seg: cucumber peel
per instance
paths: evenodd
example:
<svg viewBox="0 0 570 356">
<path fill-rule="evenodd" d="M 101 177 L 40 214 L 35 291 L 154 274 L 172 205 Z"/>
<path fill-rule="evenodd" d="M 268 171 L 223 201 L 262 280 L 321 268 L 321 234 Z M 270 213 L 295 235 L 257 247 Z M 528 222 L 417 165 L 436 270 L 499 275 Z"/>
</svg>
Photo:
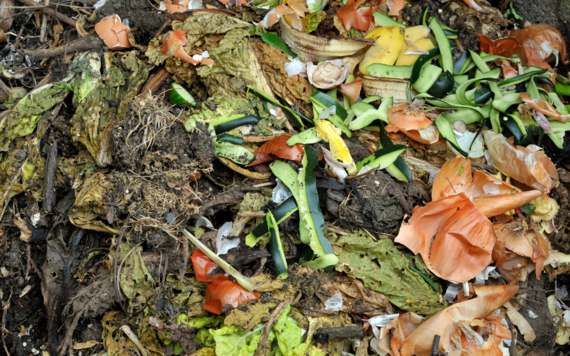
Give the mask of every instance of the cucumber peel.
<svg viewBox="0 0 570 356">
<path fill-rule="evenodd" d="M 324 263 L 318 263 L 321 268 L 336 264 L 339 260 L 334 254 L 331 243 L 325 238 L 324 233 L 325 222 L 319 204 L 318 192 L 316 185 L 316 177 L 314 172 L 317 165 L 319 156 L 315 149 L 311 146 L 305 146 L 305 154 L 303 158 L 303 168 L 298 175 L 298 179 L 300 190 L 299 214 L 301 219 L 305 221 L 305 225 L 309 232 L 310 236 L 309 245 L 317 257 L 322 257 L 327 256 Z"/>
<path fill-rule="evenodd" d="M 441 114 L 436 118 L 435 123 L 438 130 L 443 137 L 460 153 L 465 157 L 469 157 L 469 154 L 462 149 L 459 145 L 457 141 L 450 122 L 445 118 L 445 114 Z"/>
<path fill-rule="evenodd" d="M 266 220 L 270 235 L 270 241 L 269 246 L 270 252 L 274 261 L 275 269 L 275 273 L 276 279 L 286 279 L 288 276 L 287 268 L 287 264 L 281 243 L 278 225 L 271 211 L 267 212 Z"/>
<path fill-rule="evenodd" d="M 393 164 L 399 155 L 408 148 L 404 145 L 392 145 L 378 150 L 368 157 L 357 163 L 356 165 L 359 172 L 365 167 L 372 169 L 378 168 L 379 169 L 383 169 Z"/>
<path fill-rule="evenodd" d="M 289 197 L 278 206 L 274 209 L 271 212 L 278 225 L 279 224 L 299 209 L 298 208 L 294 197 Z M 269 233 L 268 223 L 267 220 L 263 220 L 260 224 L 255 227 L 251 233 L 246 236 L 245 242 L 247 246 L 252 247 L 256 245 L 258 241 Z"/>
<path fill-rule="evenodd" d="M 316 127 L 312 127 L 301 132 L 289 138 L 286 142 L 287 146 L 292 146 L 296 144 L 312 144 L 320 142 L 321 140 L 317 133 Z"/>
</svg>

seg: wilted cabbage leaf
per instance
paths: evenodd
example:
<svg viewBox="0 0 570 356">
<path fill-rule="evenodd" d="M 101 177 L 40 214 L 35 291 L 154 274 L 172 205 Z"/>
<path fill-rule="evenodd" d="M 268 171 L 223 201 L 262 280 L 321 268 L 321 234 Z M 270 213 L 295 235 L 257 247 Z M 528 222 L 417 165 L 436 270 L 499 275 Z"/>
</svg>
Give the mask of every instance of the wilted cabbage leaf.
<svg viewBox="0 0 570 356">
<path fill-rule="evenodd" d="M 404 310 L 425 315 L 432 315 L 445 308 L 447 304 L 416 271 L 412 271 L 411 266 L 424 272 L 428 271 L 419 259 L 415 259 L 415 264 L 412 255 L 398 251 L 391 240 L 385 238 L 374 242 L 364 231 L 358 230 L 349 235 L 336 237 L 336 235 L 329 236 L 329 240 L 335 245 L 342 247 L 334 250 L 340 260 L 335 269 L 346 272 L 350 277 L 362 279 L 366 287 L 384 294 L 391 303 Z M 436 278 L 432 274 L 426 274 L 432 278 Z"/>
<path fill-rule="evenodd" d="M 236 325 L 243 331 L 250 331 L 265 318 L 266 318 L 270 311 L 276 307 L 276 304 L 272 303 L 262 303 L 257 301 L 253 301 L 237 308 L 230 310 L 224 320 L 224 324 L 228 326 Z"/>
<path fill-rule="evenodd" d="M 155 293 L 154 288 L 154 280 L 146 267 L 142 257 L 142 246 L 138 246 L 128 257 L 125 261 L 118 277 L 122 291 L 129 300 L 128 307 L 131 311 L 140 309 Z M 118 256 L 118 263 L 124 259 L 127 254 L 135 245 L 124 241 L 121 246 Z"/>
<path fill-rule="evenodd" d="M 114 234 L 118 234 L 119 230 L 111 227 L 107 225 L 100 220 L 105 218 L 109 207 L 106 205 L 106 195 L 114 190 L 114 185 L 104 173 L 96 173 L 89 178 L 85 183 L 83 189 L 77 193 L 76 199 L 74 204 L 69 211 L 69 219 L 73 225 L 86 229 L 110 233 Z"/>
<path fill-rule="evenodd" d="M 63 101 L 69 92 L 68 87 L 60 83 L 51 83 L 43 86 L 34 90 L 18 102 L 9 115 L 0 122 L 0 152 L 9 150 L 9 146 L 16 138 L 26 136 L 32 133 L 35 129 L 38 121 L 44 113 L 49 114 L 48 110 Z"/>
<path fill-rule="evenodd" d="M 197 282 L 195 278 L 184 277 L 182 284 L 179 280 L 179 276 L 172 274 L 168 274 L 166 281 L 167 286 L 165 289 L 168 291 L 164 294 L 168 295 L 169 305 L 180 308 L 186 308 L 187 312 L 185 314 L 189 317 L 204 315 L 203 307 L 205 303 L 204 297 L 200 294 L 200 288 L 198 285 L 204 283 Z"/>
<path fill-rule="evenodd" d="M 112 311 L 106 313 L 101 320 L 103 328 L 103 332 L 102 337 L 103 341 L 103 345 L 109 356 L 136 356 L 140 355 L 137 347 L 133 341 L 125 334 L 119 330 L 121 323 L 125 317 L 124 313 L 121 311 Z"/>
<path fill-rule="evenodd" d="M 32 139 L 26 140 L 22 138 L 15 139 L 15 147 L 8 153 L 3 155 L 0 164 L 0 207 L 4 207 L 4 202 L 12 197 L 25 191 L 29 191 L 32 199 L 38 201 L 42 201 L 42 192 L 44 172 L 44 160 L 40 155 L 38 139 Z"/>
<path fill-rule="evenodd" d="M 145 64 L 137 56 L 137 50 L 125 53 L 106 52 L 104 58 L 106 66 L 106 73 L 102 76 L 102 81 L 97 83 L 94 88 L 81 100 L 71 120 L 71 136 L 75 142 L 81 143 L 91 153 L 98 165 L 105 166 L 112 163 L 111 150 L 111 131 L 115 123 L 124 119 L 129 104 L 139 92 L 149 75 L 149 71 Z M 85 94 L 82 92 L 75 95 Z"/>
</svg>

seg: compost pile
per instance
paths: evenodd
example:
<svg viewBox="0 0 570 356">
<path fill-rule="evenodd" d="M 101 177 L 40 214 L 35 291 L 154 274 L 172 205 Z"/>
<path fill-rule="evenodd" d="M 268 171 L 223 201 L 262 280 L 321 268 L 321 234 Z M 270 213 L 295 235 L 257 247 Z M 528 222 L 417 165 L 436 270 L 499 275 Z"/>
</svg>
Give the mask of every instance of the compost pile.
<svg viewBox="0 0 570 356">
<path fill-rule="evenodd" d="M 7 355 L 280 356 L 568 355 L 570 334 L 570 241 L 568 187 L 570 183 L 570 61 L 561 29 L 521 19 L 511 1 L 457 0 L 220 0 L 81 0 L 68 2 L 0 0 L 0 284 L 2 353 Z"/>
</svg>

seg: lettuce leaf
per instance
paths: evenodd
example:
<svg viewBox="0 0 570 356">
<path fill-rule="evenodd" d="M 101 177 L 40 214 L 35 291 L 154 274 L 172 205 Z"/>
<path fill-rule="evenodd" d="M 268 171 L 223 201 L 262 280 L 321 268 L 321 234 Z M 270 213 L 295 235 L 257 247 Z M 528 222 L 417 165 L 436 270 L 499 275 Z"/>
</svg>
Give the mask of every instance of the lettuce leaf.
<svg viewBox="0 0 570 356">
<path fill-rule="evenodd" d="M 254 328 L 251 332 L 241 332 L 238 326 L 234 325 L 230 326 L 224 326 L 217 330 L 209 330 L 216 343 L 215 350 L 217 356 L 253 356 L 257 350 L 262 333 L 265 326 L 263 323 Z"/>
</svg>

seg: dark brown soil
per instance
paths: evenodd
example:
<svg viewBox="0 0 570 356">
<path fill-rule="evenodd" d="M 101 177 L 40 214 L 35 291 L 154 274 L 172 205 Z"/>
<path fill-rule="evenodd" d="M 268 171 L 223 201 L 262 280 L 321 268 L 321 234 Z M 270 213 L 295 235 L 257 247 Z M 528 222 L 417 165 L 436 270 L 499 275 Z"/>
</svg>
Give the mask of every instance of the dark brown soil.
<svg viewBox="0 0 570 356">
<path fill-rule="evenodd" d="M 342 222 L 348 223 L 355 226 L 359 226 L 379 232 L 393 234 L 397 233 L 399 227 L 405 215 L 411 214 L 413 207 L 417 205 L 422 205 L 430 200 L 429 193 L 416 183 L 404 183 L 398 182 L 388 174 L 378 171 L 356 181 L 356 189 L 363 199 L 364 204 L 353 194 L 351 194 L 346 204 L 341 204 L 338 215 Z"/>
</svg>

